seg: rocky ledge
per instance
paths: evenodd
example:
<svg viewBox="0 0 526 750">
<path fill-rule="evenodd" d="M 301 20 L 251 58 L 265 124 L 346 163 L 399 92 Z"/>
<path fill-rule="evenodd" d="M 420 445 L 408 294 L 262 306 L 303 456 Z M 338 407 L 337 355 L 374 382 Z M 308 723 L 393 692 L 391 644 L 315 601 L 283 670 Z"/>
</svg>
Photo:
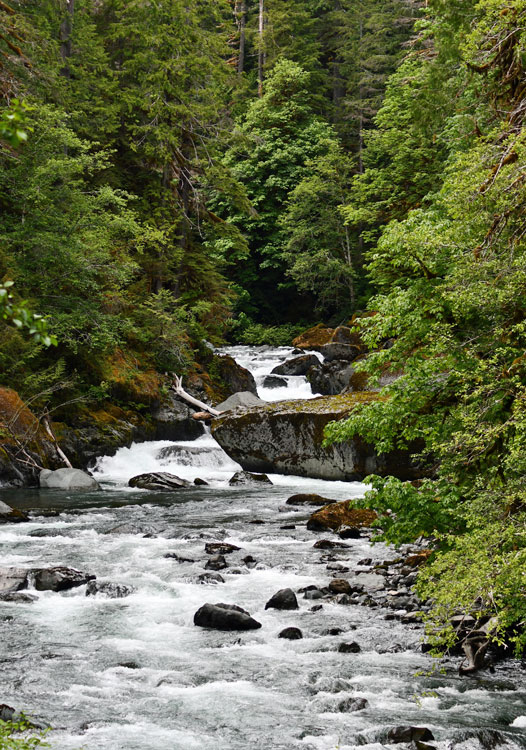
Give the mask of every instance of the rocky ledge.
<svg viewBox="0 0 526 750">
<path fill-rule="evenodd" d="M 214 437 L 227 454 L 247 471 L 256 472 L 273 472 L 331 480 L 359 481 L 369 474 L 392 475 L 410 481 L 422 475 L 419 467 L 412 463 L 408 452 L 394 451 L 387 454 L 377 454 L 373 447 L 359 438 L 327 447 L 323 446 L 324 429 L 329 422 L 346 418 L 358 404 L 367 403 L 378 398 L 378 393 L 364 392 L 330 397 L 315 398 L 309 401 L 297 400 L 279 402 L 238 410 L 222 415 L 212 422 L 212 432 Z"/>
</svg>

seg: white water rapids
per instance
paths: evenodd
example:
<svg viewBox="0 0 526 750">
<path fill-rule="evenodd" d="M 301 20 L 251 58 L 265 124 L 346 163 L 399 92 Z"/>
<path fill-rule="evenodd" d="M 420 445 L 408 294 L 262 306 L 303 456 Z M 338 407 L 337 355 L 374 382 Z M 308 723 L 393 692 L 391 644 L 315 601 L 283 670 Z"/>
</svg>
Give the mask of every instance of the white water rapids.
<svg viewBox="0 0 526 750">
<path fill-rule="evenodd" d="M 386 728 L 403 724 L 430 727 L 438 750 L 485 750 L 526 747 L 524 737 L 526 692 L 520 663 L 499 664 L 495 672 L 459 678 L 454 660 L 432 674 L 432 660 L 421 652 L 422 628 L 385 620 L 386 609 L 339 605 L 325 599 L 320 610 L 298 593 L 299 611 L 265 610 L 265 603 L 278 589 L 328 584 L 334 574 L 326 567 L 328 561 L 350 568 L 336 577 L 353 577 L 363 557 L 379 561 L 399 554 L 380 545 L 371 548 L 367 538 L 350 541 L 350 548 L 329 553 L 312 547 L 318 537 L 305 529 L 308 511 L 284 504 L 294 492 L 316 492 L 339 501 L 361 495 L 364 485 L 271 475 L 273 485 L 229 487 L 228 480 L 238 468 L 208 435 L 192 442 L 136 444 L 98 462 L 96 474 L 105 491 L 91 494 L 20 490 L 2 491 L 0 497 L 15 505 L 35 509 L 30 524 L 0 526 L 1 565 L 22 567 L 68 565 L 97 575 L 97 580 L 131 585 L 135 591 L 124 600 L 85 596 L 85 586 L 65 593 L 38 592 L 38 600 L 30 605 L 0 603 L 1 700 L 54 726 L 48 739 L 55 750 L 348 750 L 358 747 L 375 750 L 386 747 Z M 193 613 L 205 602 L 224 602 L 242 605 L 262 624 L 262 629 L 245 633 L 207 631 L 193 625 Z M 127 480 L 135 474 L 159 470 L 208 481 L 210 486 L 188 488 L 173 495 L 127 489 Z M 221 572 L 225 582 L 213 586 L 198 583 L 208 557 L 203 548 L 207 541 L 226 541 L 243 548 L 228 558 L 229 567 Z M 261 381 L 270 369 L 290 355 L 291 349 L 234 348 L 230 352 Z M 304 378 L 289 378 L 286 398 L 312 396 Z M 304 640 L 290 641 L 277 638 L 280 631 L 291 625 L 303 630 Z M 347 698 L 366 698 L 368 707 L 354 714 L 343 710 Z M 338 653 L 340 642 L 358 641 L 361 653 Z M 267 399 L 284 395 L 264 390 L 259 393 Z M 246 555 L 257 560 L 255 568 L 244 563 Z M 51 507 L 60 513 L 54 517 L 43 512 Z M 185 562 L 164 556 L 176 552 Z"/>
</svg>

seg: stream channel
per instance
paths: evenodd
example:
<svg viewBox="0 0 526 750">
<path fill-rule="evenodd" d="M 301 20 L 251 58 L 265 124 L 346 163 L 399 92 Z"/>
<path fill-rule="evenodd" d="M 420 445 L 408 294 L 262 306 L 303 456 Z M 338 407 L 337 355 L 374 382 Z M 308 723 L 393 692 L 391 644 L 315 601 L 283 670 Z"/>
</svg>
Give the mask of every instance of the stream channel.
<svg viewBox="0 0 526 750">
<path fill-rule="evenodd" d="M 188 443 L 156 442 L 137 444 L 100 459 L 94 472 L 104 491 L 90 494 L 31 490 L 1 490 L 1 500 L 32 511 L 31 523 L 0 526 L 1 565 L 21 567 L 67 565 L 96 575 L 98 580 L 130 585 L 134 593 L 120 600 L 87 595 L 85 586 L 63 593 L 40 592 L 34 604 L 0 603 L 1 700 L 54 727 L 48 738 L 54 750 L 345 750 L 359 746 L 373 750 L 385 747 L 387 728 L 399 725 L 427 726 L 433 733 L 437 749 L 526 748 L 526 672 L 519 662 L 502 662 L 494 671 L 460 678 L 457 658 L 445 663 L 445 670 L 432 672 L 433 660 L 422 652 L 423 628 L 386 619 L 387 609 L 340 605 L 325 599 L 321 609 L 298 593 L 299 611 L 265 610 L 265 604 L 278 589 L 328 584 L 333 574 L 327 568 L 327 551 L 312 548 L 319 536 L 306 530 L 307 510 L 284 505 L 289 495 L 310 491 L 338 500 L 362 496 L 364 484 L 270 475 L 273 485 L 230 487 L 227 482 L 239 466 L 230 460 L 209 434 Z M 218 632 L 193 626 L 193 615 L 204 602 L 239 604 L 262 624 L 262 629 L 244 633 Z M 128 489 L 129 477 L 154 470 L 167 471 L 188 479 L 203 478 L 210 485 L 180 490 L 175 495 Z M 226 350 L 253 373 L 259 386 L 273 367 L 291 356 L 291 349 L 233 347 Z M 331 556 L 351 570 L 342 576 L 352 581 L 363 557 L 382 562 L 399 554 L 363 537 Z M 243 548 L 228 557 L 229 568 L 221 571 L 225 583 L 202 585 L 197 581 L 208 559 L 203 546 L 209 541 L 225 541 Z M 286 388 L 258 390 L 265 400 L 312 397 L 306 378 L 290 377 Z M 368 707 L 355 713 L 342 710 L 347 698 L 366 698 Z M 277 637 L 289 625 L 302 629 L 303 640 L 288 641 Z M 360 653 L 338 653 L 340 643 L 358 641 Z M 251 568 L 241 560 L 250 554 L 258 563 Z M 165 557 L 173 552 L 189 562 Z"/>
</svg>

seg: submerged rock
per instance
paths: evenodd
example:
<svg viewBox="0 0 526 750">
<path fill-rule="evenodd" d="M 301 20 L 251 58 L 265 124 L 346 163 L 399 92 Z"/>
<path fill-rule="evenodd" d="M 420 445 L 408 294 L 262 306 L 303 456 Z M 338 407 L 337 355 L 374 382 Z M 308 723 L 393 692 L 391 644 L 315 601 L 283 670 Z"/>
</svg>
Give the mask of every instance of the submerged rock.
<svg viewBox="0 0 526 750">
<path fill-rule="evenodd" d="M 341 712 L 356 712 L 364 710 L 369 706 L 368 701 L 364 698 L 349 698 L 338 704 L 337 710 Z"/>
<path fill-rule="evenodd" d="M 251 617 L 247 611 L 235 605 L 221 603 L 215 604 L 206 603 L 194 614 L 194 625 L 202 627 L 225 631 L 238 631 L 253 630 L 261 628 L 261 624 Z"/>
<path fill-rule="evenodd" d="M 361 648 L 358 643 L 354 642 L 349 643 L 341 643 L 338 648 L 338 653 L 357 653 L 361 652 Z"/>
<path fill-rule="evenodd" d="M 40 487 L 47 489 L 70 490 L 92 491 L 101 489 L 97 481 L 87 473 L 79 469 L 61 468 L 54 471 L 46 470 L 41 471 L 39 477 Z"/>
<path fill-rule="evenodd" d="M 9 523 L 16 523 L 25 522 L 29 520 L 29 516 L 25 513 L 12 507 L 1 501 L 0 502 L 0 524 Z"/>
<path fill-rule="evenodd" d="M 265 609 L 292 610 L 298 609 L 299 607 L 295 593 L 289 588 L 280 590 L 271 597 L 271 599 L 265 604 Z"/>
<path fill-rule="evenodd" d="M 287 382 L 286 378 L 279 376 L 273 375 L 269 375 L 265 377 L 263 383 L 263 387 L 265 388 L 274 389 L 272 388 L 287 387 Z"/>
<path fill-rule="evenodd" d="M 217 554 L 209 558 L 205 566 L 205 570 L 212 570 L 217 571 L 222 570 L 228 567 L 225 557 L 221 554 Z"/>
<path fill-rule="evenodd" d="M 239 551 L 241 548 L 235 545 L 223 542 L 216 543 L 209 543 L 205 544 L 205 552 L 210 555 L 221 555 L 230 554 L 234 552 Z"/>
<path fill-rule="evenodd" d="M 365 392 L 306 400 L 299 400 L 269 403 L 248 409 L 242 409 L 222 415 L 212 421 L 212 434 L 227 454 L 247 471 L 280 473 L 332 480 L 361 480 L 369 474 L 392 475 L 402 479 L 413 479 L 419 476 L 419 469 L 410 462 L 410 452 L 396 451 L 386 454 L 378 455 L 372 447 L 359 438 L 328 446 L 323 446 L 324 430 L 329 422 L 346 418 L 359 403 L 370 403 L 378 398 L 378 394 Z"/>
<path fill-rule="evenodd" d="M 130 479 L 128 483 L 130 487 L 155 491 L 176 491 L 183 488 L 191 486 L 191 483 L 172 474 L 164 472 L 157 472 L 138 475 Z"/>
<path fill-rule="evenodd" d="M 246 471 L 242 471 L 240 472 L 236 472 L 233 477 L 229 481 L 229 485 L 235 485 L 266 484 L 272 484 L 271 480 L 270 480 L 266 474 L 257 474 Z"/>
<path fill-rule="evenodd" d="M 23 592 L 8 592 L 6 593 L 0 593 L 0 602 L 19 603 L 32 603 L 38 599 L 38 597 L 34 595 Z"/>
</svg>

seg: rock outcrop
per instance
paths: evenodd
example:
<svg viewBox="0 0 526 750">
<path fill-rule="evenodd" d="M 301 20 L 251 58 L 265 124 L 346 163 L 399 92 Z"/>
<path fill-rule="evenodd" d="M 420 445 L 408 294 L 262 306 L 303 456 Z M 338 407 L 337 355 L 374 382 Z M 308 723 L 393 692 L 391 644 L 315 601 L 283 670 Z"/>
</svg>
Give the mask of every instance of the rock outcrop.
<svg viewBox="0 0 526 750">
<path fill-rule="evenodd" d="M 221 415 L 212 422 L 212 433 L 225 452 L 247 471 L 278 473 L 325 479 L 358 481 L 370 474 L 386 475 L 391 474 L 402 479 L 413 479 L 420 476 L 419 468 L 413 465 L 407 452 L 399 451 L 378 455 L 372 447 L 358 437 L 344 443 L 323 447 L 324 429 L 329 422 L 346 418 L 358 404 L 370 402 L 378 398 L 378 394 L 366 392 L 323 398 L 272 403 Z"/>
<path fill-rule="evenodd" d="M 129 480 L 128 485 L 131 487 L 154 491 L 176 491 L 183 488 L 191 486 L 191 483 L 172 474 L 165 472 L 154 472 L 135 476 Z"/>
</svg>

